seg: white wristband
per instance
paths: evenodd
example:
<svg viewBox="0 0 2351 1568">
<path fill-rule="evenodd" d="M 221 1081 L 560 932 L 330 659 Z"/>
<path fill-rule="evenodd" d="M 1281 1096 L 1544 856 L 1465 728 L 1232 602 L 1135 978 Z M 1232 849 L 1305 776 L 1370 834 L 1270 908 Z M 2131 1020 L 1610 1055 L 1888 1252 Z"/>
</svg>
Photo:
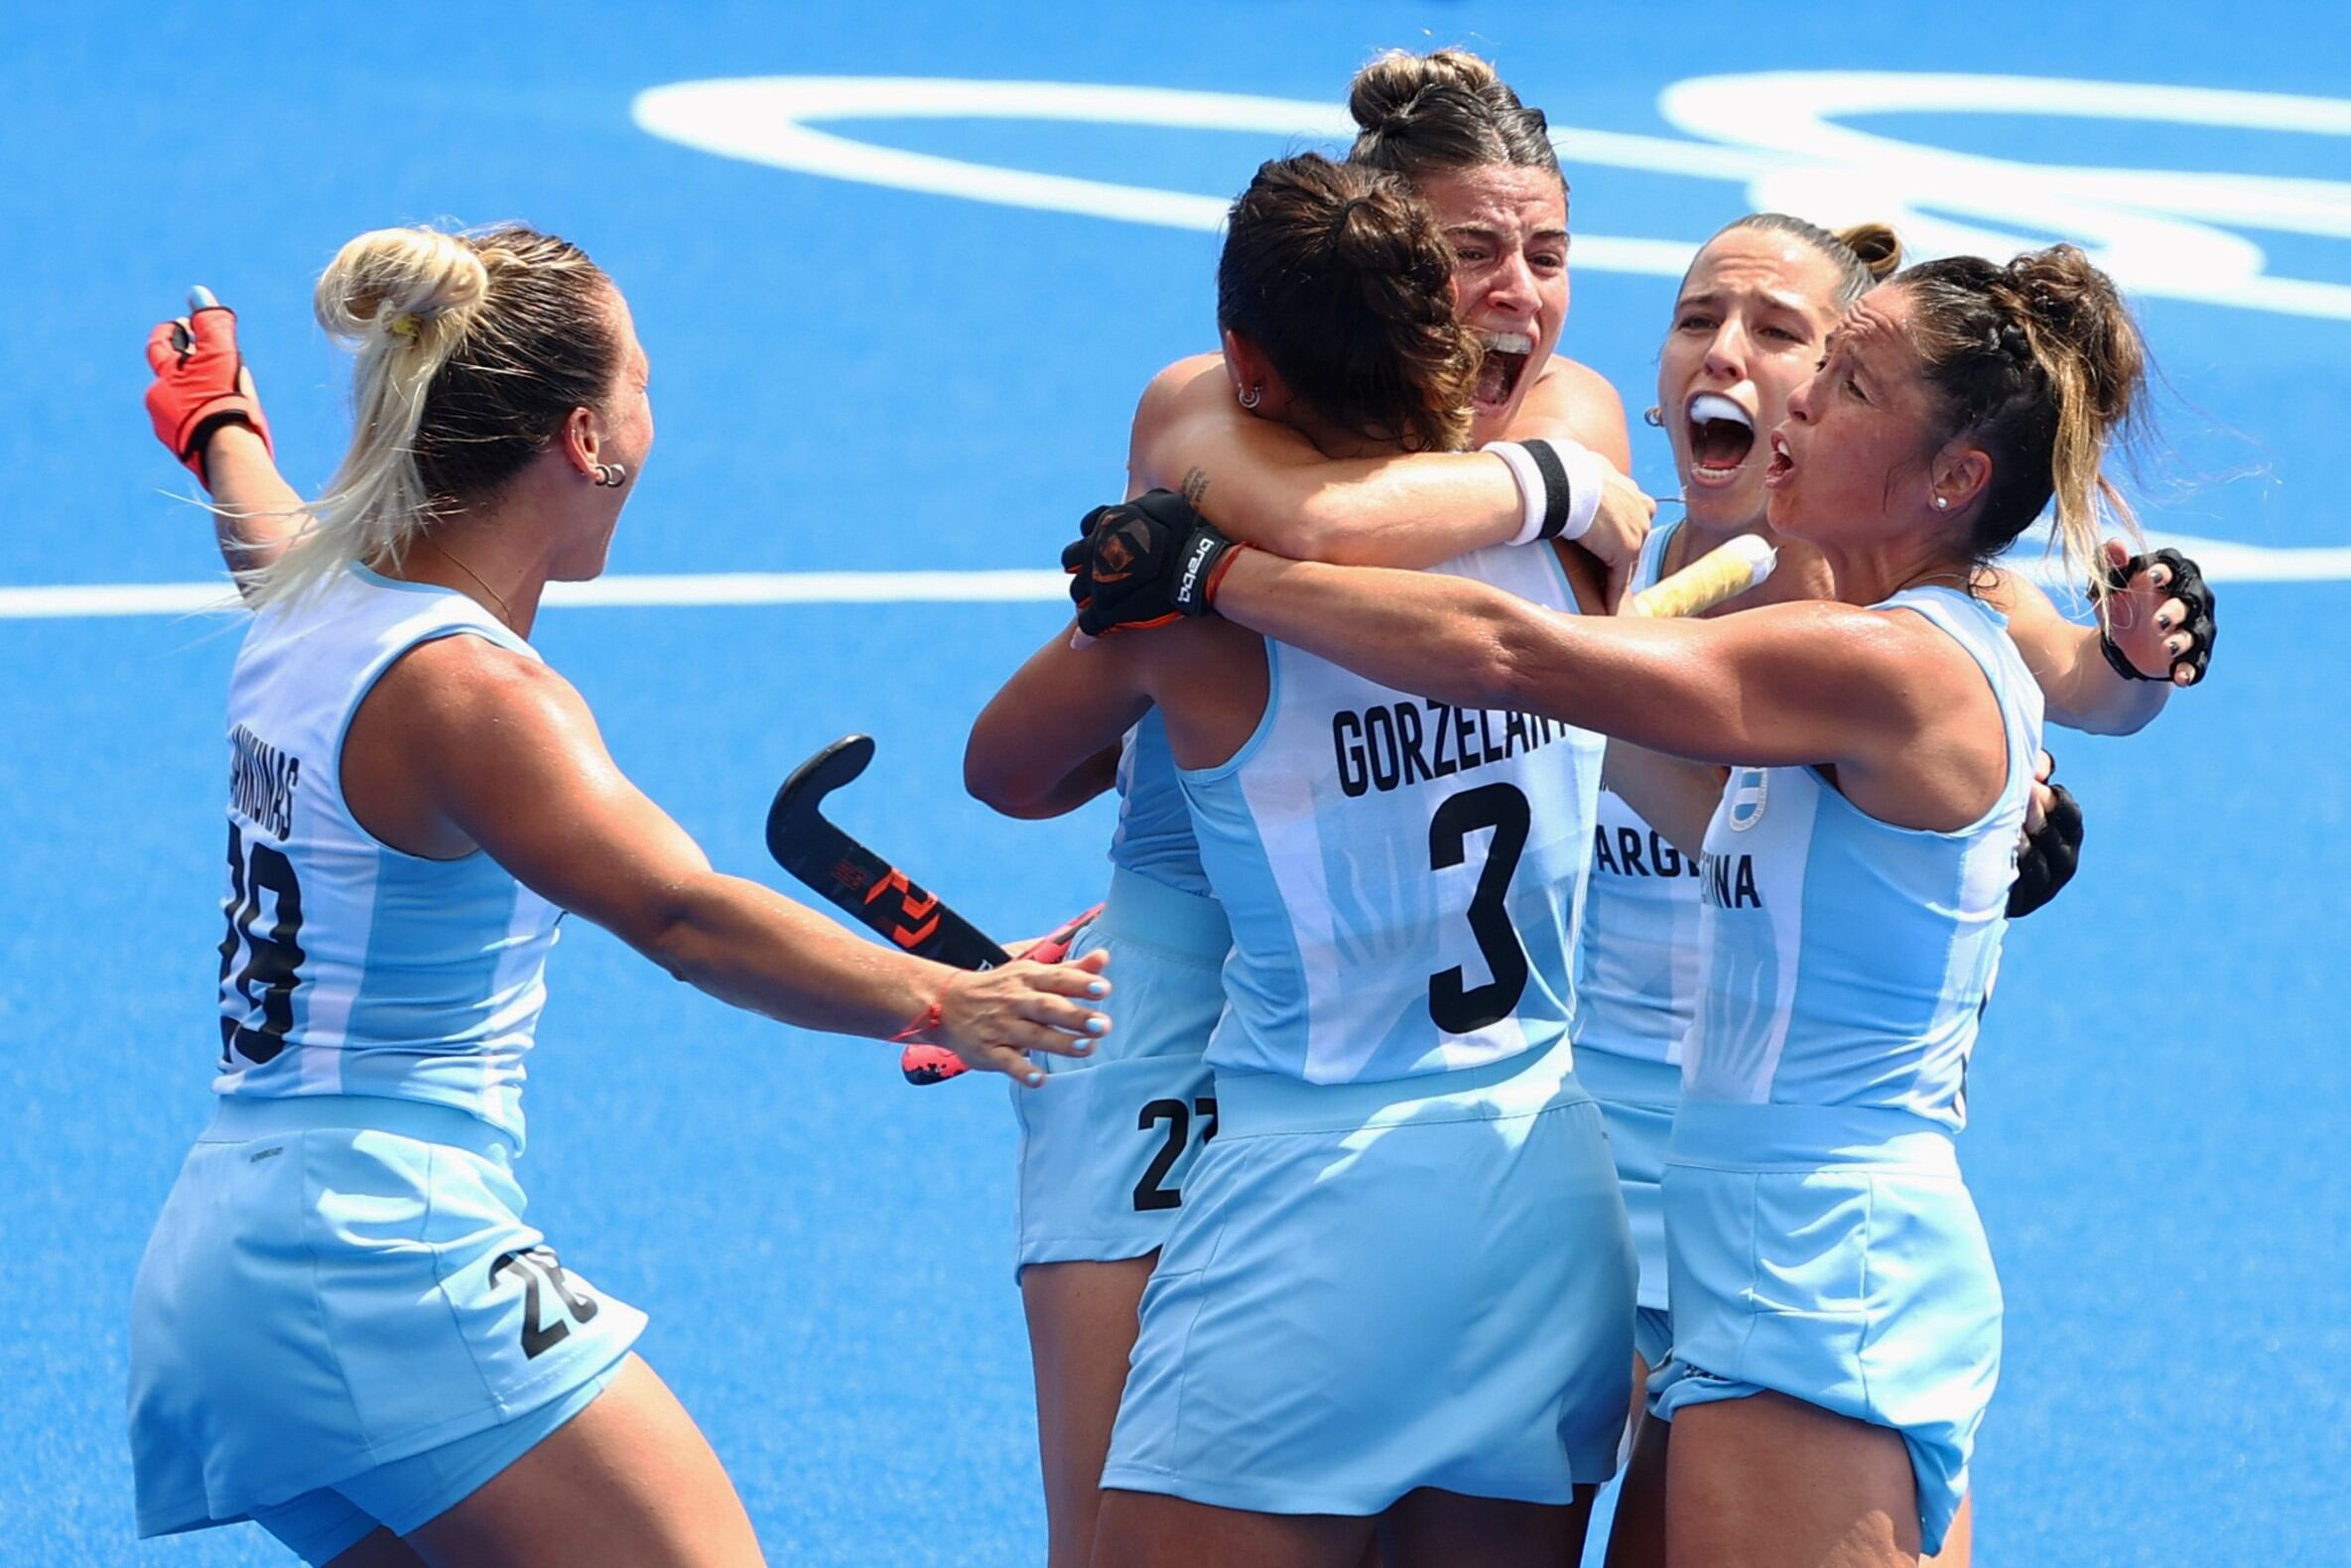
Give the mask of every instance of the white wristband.
<svg viewBox="0 0 2351 1568">
<path fill-rule="evenodd" d="M 1588 531 L 1596 515 L 1613 465 L 1604 457 L 1574 442 L 1536 439 L 1525 442 L 1496 442 L 1482 449 L 1502 458 L 1517 483 L 1523 506 L 1522 525 L 1507 543 L 1518 545 L 1545 539 L 1578 540 Z"/>
</svg>

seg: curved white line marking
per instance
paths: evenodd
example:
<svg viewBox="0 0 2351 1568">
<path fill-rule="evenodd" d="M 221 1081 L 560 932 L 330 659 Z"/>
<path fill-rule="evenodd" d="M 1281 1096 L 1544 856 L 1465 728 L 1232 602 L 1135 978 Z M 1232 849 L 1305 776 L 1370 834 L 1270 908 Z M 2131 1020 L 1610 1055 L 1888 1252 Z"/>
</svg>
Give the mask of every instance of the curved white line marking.
<svg viewBox="0 0 2351 1568">
<path fill-rule="evenodd" d="M 1673 83 L 1659 97 L 1664 116 L 1698 142 L 1562 126 L 1552 134 L 1565 161 L 1740 183 L 1753 204 L 1796 210 L 1825 221 L 1894 217 L 1926 253 L 2013 250 L 2025 230 L 2077 236 L 2129 287 L 2149 294 L 2281 313 L 2351 320 L 2351 284 L 2270 276 L 2260 244 L 2230 226 L 2351 236 L 2351 185 L 2329 181 L 2159 170 L 2079 168 L 1979 156 L 1902 141 L 1830 121 L 1832 116 L 1920 110 L 2064 116 L 2351 135 L 2351 101 L 2237 90 L 1953 73 L 1819 71 L 1719 75 Z M 1207 231 L 1223 220 L 1224 197 L 1026 171 L 896 149 L 811 128 L 810 120 L 985 118 L 1245 132 L 1339 146 L 1354 132 L 1339 106 L 1306 100 L 1141 86 L 944 78 L 773 76 L 670 83 L 640 92 L 631 113 L 646 131 L 714 154 L 795 171 L 961 198 Z M 1590 269 L 1678 277 L 1693 250 L 1687 241 L 1579 233 L 1574 264 Z"/>
<path fill-rule="evenodd" d="M 1352 139 L 1356 127 L 1343 107 L 1304 100 L 1136 86 L 939 78 L 774 76 L 685 82 L 645 89 L 632 101 L 633 120 L 649 133 L 713 154 L 776 168 L 939 196 L 1211 232 L 1222 225 L 1231 198 L 1019 170 L 892 148 L 812 129 L 805 120 L 980 118 L 1247 132 L 1338 147 Z M 1563 155 L 1580 161 L 1728 180 L 1756 179 L 1779 161 L 1696 142 L 1564 128 L 1554 134 Z M 1578 233 L 1574 241 L 1575 265 L 1601 270 L 1680 277 L 1694 248 L 1687 242 Z"/>
</svg>

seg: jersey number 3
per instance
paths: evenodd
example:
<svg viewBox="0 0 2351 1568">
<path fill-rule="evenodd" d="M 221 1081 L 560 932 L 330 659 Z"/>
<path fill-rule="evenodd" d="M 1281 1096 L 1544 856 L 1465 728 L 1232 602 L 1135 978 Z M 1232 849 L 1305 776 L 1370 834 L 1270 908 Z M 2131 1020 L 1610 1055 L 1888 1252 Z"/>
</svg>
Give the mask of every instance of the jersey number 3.
<svg viewBox="0 0 2351 1568">
<path fill-rule="evenodd" d="M 1527 958 L 1510 919 L 1505 897 L 1529 835 L 1530 814 L 1526 797 L 1514 784 L 1493 783 L 1452 796 L 1439 807 L 1430 823 L 1431 869 L 1442 870 L 1464 864 L 1470 834 L 1492 829 L 1485 860 L 1466 915 L 1491 980 L 1476 987 L 1465 986 L 1465 969 L 1460 965 L 1430 977 L 1429 1009 L 1433 1022 L 1450 1034 L 1467 1034 L 1491 1026 L 1514 1012 L 1530 976 Z"/>
<path fill-rule="evenodd" d="M 303 918 L 301 894 L 292 863 L 283 852 L 266 843 L 254 842 L 248 855 L 240 829 L 231 823 L 228 843 L 231 894 L 226 906 L 227 930 L 220 945 L 222 1067 L 233 1068 L 238 1057 L 255 1064 L 267 1063 L 281 1052 L 293 1022 L 292 999 L 305 954 L 298 941 Z M 275 913 L 267 927 L 260 922 L 263 892 L 271 894 Z M 244 1004 L 246 1022 L 229 1016 L 231 988 Z M 235 963 L 240 946 L 247 956 L 241 968 Z M 255 1009 L 261 1014 L 258 1028 L 250 1023 Z"/>
</svg>

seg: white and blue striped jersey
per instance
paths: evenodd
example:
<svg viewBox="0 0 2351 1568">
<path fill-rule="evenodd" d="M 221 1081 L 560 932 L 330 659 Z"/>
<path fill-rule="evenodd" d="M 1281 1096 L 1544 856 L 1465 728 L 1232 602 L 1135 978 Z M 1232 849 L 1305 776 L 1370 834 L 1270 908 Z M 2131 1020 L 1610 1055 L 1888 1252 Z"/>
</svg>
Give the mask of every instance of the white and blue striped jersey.
<svg viewBox="0 0 2351 1568">
<path fill-rule="evenodd" d="M 1161 717 L 1154 709 L 1123 736 L 1116 780 L 1120 808 L 1110 854 L 1113 864 L 1171 888 L 1202 897 L 1213 897 Z"/>
<path fill-rule="evenodd" d="M 1603 788 L 1598 799 L 1591 873 L 1579 944 L 1577 1049 L 1647 1062 L 1677 1063 L 1698 987 L 1699 862 L 1682 854 L 1615 792 Z M 1659 580 L 1670 543 L 1681 525 L 1678 520 L 1650 531 L 1632 576 L 1631 591 L 1645 589 Z"/>
<path fill-rule="evenodd" d="M 2005 908 L 2042 733 L 2042 697 L 1995 609 L 1951 588 L 1925 588 L 1901 590 L 1879 607 L 1912 610 L 1957 640 L 1977 661 L 1998 700 L 2008 743 L 2009 773 L 1996 803 L 1973 826 L 1949 833 L 1897 828 L 1863 813 L 1810 767 L 1735 768 L 1708 830 L 1700 884 L 1706 976 L 1684 1054 L 1684 1100 L 1893 1108 L 1959 1128 L 1965 1122 L 1964 1078 L 2007 922 Z"/>
<path fill-rule="evenodd" d="M 437 587 L 400 583 L 358 566 L 312 596 L 256 613 L 232 671 L 229 699 L 228 891 L 219 987 L 222 1053 L 213 1089 L 222 1096 L 367 1095 L 445 1105 L 473 1114 L 521 1138 L 524 1061 L 544 999 L 543 968 L 562 914 L 478 850 L 456 860 L 422 859 L 377 842 L 354 819 L 339 787 L 340 752 L 349 721 L 382 673 L 413 646 L 448 635 L 474 635 L 535 660 L 531 647 L 464 595 Z"/>
<path fill-rule="evenodd" d="M 1386 1081 L 1487 1064 L 1556 1042 L 1574 1019 L 1574 939 L 1603 748 L 1600 736 L 1527 714 L 1457 709 L 1382 687 L 1300 650 L 1267 642 L 1268 701 L 1257 728 L 1228 763 L 1179 773 L 1208 874 L 1232 923 L 1236 946 L 1223 971 L 1229 1004 L 1206 1054 L 1219 1069 L 1279 1073 L 1317 1084 Z M 1484 549 L 1433 570 L 1491 584 L 1552 609 L 1575 612 L 1575 599 L 1554 551 Z"/>
</svg>

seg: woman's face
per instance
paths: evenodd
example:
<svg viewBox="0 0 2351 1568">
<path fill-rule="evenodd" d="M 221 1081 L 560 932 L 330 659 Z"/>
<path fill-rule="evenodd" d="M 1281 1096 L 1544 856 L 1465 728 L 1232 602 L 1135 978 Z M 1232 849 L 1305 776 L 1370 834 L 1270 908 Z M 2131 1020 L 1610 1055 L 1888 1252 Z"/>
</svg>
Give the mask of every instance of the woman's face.
<svg viewBox="0 0 2351 1568">
<path fill-rule="evenodd" d="M 1898 285 L 1885 285 L 1856 301 L 1829 334 L 1820 368 L 1788 397 L 1786 421 L 1770 432 L 1764 476 L 1769 524 L 1777 532 L 1825 546 L 1861 547 L 1934 525 L 1932 474 L 1938 409 L 1907 331 L 1910 300 Z"/>
<path fill-rule="evenodd" d="M 1822 342 L 1839 313 L 1840 270 L 1818 250 L 1794 235 L 1754 228 L 1733 228 L 1708 242 L 1683 280 L 1659 359 L 1657 400 L 1690 520 L 1702 527 L 1727 531 L 1754 525 L 1764 516 L 1764 470 L 1770 456 L 1763 436 L 1786 418 L 1789 395 L 1811 376 L 1820 358 Z"/>
<path fill-rule="evenodd" d="M 1488 165 L 1422 177 L 1414 186 L 1455 251 L 1454 290 L 1456 317 L 1477 332 L 1488 353 L 1475 402 L 1474 445 L 1501 439 L 1556 344 L 1569 305 L 1567 203 L 1559 179 L 1549 171 L 1510 165 Z"/>
<path fill-rule="evenodd" d="M 617 370 L 601 408 L 593 412 L 597 429 L 596 461 L 624 466 L 628 474 L 619 486 L 591 490 L 592 495 L 610 498 L 610 512 L 595 522 L 559 563 L 555 575 L 564 581 L 587 581 L 602 571 L 619 512 L 640 476 L 654 441 L 654 424 L 649 395 L 649 359 L 634 330 L 633 318 L 617 288 L 608 297 L 609 323 L 620 348 Z"/>
</svg>

